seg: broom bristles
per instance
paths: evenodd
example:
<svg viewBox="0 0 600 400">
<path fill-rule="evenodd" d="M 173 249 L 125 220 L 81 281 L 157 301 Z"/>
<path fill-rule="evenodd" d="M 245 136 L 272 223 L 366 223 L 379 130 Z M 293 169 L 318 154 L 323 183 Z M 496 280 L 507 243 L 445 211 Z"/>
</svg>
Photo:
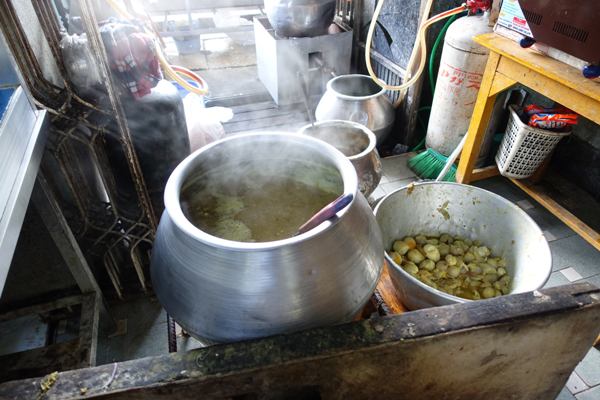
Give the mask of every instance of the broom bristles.
<svg viewBox="0 0 600 400">
<path fill-rule="evenodd" d="M 438 152 L 432 149 L 427 149 L 427 150 L 418 154 L 410 159 L 409 159 L 408 164 L 409 168 L 418 175 L 421 179 L 436 179 L 446 164 L 447 158 Z M 454 182 L 456 179 L 456 166 L 453 165 L 443 179 L 445 181 Z"/>
</svg>

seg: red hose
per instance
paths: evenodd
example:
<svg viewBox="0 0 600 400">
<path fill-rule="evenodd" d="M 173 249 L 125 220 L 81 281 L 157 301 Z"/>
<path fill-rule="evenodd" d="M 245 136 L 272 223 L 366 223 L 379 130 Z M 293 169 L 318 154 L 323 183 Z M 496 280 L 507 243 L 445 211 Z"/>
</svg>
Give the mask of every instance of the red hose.
<svg viewBox="0 0 600 400">
<path fill-rule="evenodd" d="M 179 74 L 183 75 L 198 84 L 200 90 L 207 90 L 208 86 L 206 82 L 198 75 L 192 71 L 186 68 L 174 65 L 171 65 L 172 69 Z"/>
</svg>

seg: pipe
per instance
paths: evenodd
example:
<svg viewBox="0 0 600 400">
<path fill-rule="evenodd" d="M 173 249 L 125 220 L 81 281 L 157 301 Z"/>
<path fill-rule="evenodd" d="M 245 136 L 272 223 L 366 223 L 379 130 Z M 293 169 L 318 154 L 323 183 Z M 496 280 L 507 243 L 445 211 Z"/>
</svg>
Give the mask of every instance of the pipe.
<svg viewBox="0 0 600 400">
<path fill-rule="evenodd" d="M 205 81 L 198 77 L 203 82 L 201 88 L 197 88 L 189 84 L 188 82 L 181 78 L 167 60 L 157 40 L 155 47 L 156 54 L 165 74 L 168 78 L 177 82 L 181 86 L 188 91 L 202 96 L 206 95 L 208 92 L 208 87 Z M 117 14 L 126 19 L 135 19 L 134 16 L 121 7 L 113 0 L 106 0 L 109 5 Z M 155 33 L 151 32 L 145 27 L 146 33 L 153 34 Z"/>
<path fill-rule="evenodd" d="M 203 90 L 208 90 L 208 86 L 204 79 L 192 71 L 186 68 L 174 65 L 171 65 L 172 68 L 176 73 L 181 74 L 185 76 L 195 82 L 199 85 L 198 89 Z"/>
<path fill-rule="evenodd" d="M 433 24 L 443 19 L 467 10 L 466 3 L 460 6 L 444 12 L 430 18 L 421 24 L 417 35 L 419 46 L 421 50 L 420 55 L 419 66 L 416 73 L 407 81 L 401 85 L 395 86 L 389 85 L 379 80 L 374 71 L 371 63 L 370 56 L 372 41 L 377 20 L 384 4 L 384 0 L 381 0 L 377 5 L 374 12 L 373 17 L 369 26 L 365 47 L 365 60 L 368 72 L 371 77 L 378 85 L 387 90 L 399 91 L 404 90 L 412 86 L 420 77 L 425 67 L 427 55 L 426 36 L 427 29 Z"/>
<path fill-rule="evenodd" d="M 458 17 L 458 15 L 452 15 L 444 25 L 437 36 L 432 48 L 428 64 L 429 80 L 432 96 L 435 91 L 435 81 L 434 74 L 435 58 L 439 45 L 444 37 L 446 32 L 449 27 Z"/>
<path fill-rule="evenodd" d="M 412 74 L 416 60 L 420 50 L 419 41 L 419 36 L 417 33 L 411 54 L 409 60 L 406 67 L 405 71 L 404 81 L 411 78 L 410 77 Z M 419 21 L 419 27 L 425 23 L 428 18 L 432 8 L 433 0 L 428 0 L 423 10 L 423 12 Z M 405 93 L 403 92 L 398 96 L 397 100 L 393 104 L 394 108 L 398 108 L 402 103 L 405 97 Z M 367 47 L 365 45 L 365 50 Z M 370 61 L 370 54 L 369 59 Z"/>
</svg>

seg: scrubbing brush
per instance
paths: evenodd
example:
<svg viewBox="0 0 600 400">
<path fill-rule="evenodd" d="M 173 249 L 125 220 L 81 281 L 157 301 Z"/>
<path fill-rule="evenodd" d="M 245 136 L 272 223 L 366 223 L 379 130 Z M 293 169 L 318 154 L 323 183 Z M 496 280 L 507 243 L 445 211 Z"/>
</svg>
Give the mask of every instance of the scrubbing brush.
<svg viewBox="0 0 600 400">
<path fill-rule="evenodd" d="M 462 149 L 466 140 L 466 134 L 465 134 L 458 145 L 448 158 L 435 150 L 430 148 L 425 151 L 420 153 L 408 160 L 408 166 L 413 171 L 422 179 L 435 179 L 438 181 L 444 181 L 455 182 L 457 169 L 454 163 Z"/>
</svg>

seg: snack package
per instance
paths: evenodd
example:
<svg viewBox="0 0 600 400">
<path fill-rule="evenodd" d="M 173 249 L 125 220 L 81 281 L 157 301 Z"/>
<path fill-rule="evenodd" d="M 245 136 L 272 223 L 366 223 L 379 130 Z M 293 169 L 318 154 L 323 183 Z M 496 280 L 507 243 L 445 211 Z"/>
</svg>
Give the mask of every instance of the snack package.
<svg viewBox="0 0 600 400">
<path fill-rule="evenodd" d="M 573 112 L 567 108 L 561 105 L 557 105 L 553 107 L 543 107 L 536 104 L 532 104 L 525 106 L 523 110 L 526 115 L 530 117 L 534 114 L 538 114 L 543 113 L 543 114 L 552 113 L 573 114 Z"/>
<path fill-rule="evenodd" d="M 545 107 L 535 104 L 531 104 L 524 107 L 523 111 L 525 119 L 529 126 L 545 129 L 562 129 L 568 126 L 577 124 L 578 120 L 578 115 L 569 109 L 561 105 L 557 105 L 552 107 Z"/>
<path fill-rule="evenodd" d="M 529 126 L 545 129 L 560 129 L 570 125 L 576 125 L 578 121 L 578 117 L 577 114 L 544 113 L 538 113 L 530 116 L 528 123 Z"/>
</svg>

